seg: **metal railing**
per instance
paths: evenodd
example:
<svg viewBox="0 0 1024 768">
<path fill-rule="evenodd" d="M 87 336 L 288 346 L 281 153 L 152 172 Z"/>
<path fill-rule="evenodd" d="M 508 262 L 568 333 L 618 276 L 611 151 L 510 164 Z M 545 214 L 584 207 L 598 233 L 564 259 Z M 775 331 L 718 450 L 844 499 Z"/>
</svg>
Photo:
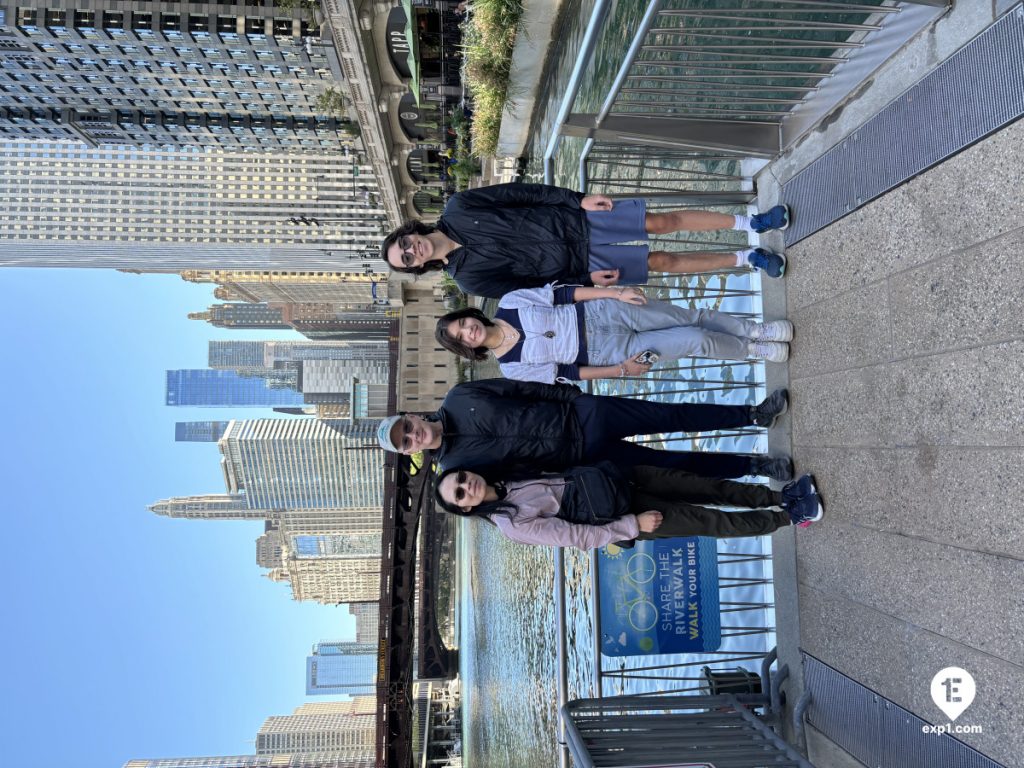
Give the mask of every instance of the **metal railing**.
<svg viewBox="0 0 1024 768">
<path fill-rule="evenodd" d="M 727 0 L 650 0 L 604 102 L 596 110 L 573 112 L 584 74 L 591 65 L 609 9 L 609 2 L 597 0 L 544 157 L 545 179 L 552 184 L 554 157 L 563 135 L 587 138 L 580 164 L 582 176 L 587 156 L 596 142 L 655 146 L 675 150 L 715 151 L 741 157 L 775 158 L 858 87 L 890 55 L 948 8 L 948 0 L 910 0 L 906 2 L 829 2 L 825 0 Z"/>
<path fill-rule="evenodd" d="M 773 713 L 767 694 L 755 695 L 722 694 L 707 696 L 618 697 L 599 699 L 582 699 L 571 702 L 561 709 L 569 747 L 577 768 L 619 768 L 660 765 L 729 768 L 770 765 L 782 768 L 815 768 L 771 729 Z M 767 715 L 758 716 L 753 707 L 766 707 Z"/>
</svg>

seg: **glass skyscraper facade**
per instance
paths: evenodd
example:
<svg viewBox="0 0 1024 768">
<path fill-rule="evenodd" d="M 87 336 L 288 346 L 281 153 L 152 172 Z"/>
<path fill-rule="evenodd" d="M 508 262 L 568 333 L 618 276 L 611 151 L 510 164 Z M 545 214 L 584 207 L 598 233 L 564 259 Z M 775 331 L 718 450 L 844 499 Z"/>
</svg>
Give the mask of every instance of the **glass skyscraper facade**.
<svg viewBox="0 0 1024 768">
<path fill-rule="evenodd" d="M 209 342 L 208 351 L 208 364 L 211 369 L 231 369 L 264 367 L 264 342 L 236 340 L 214 340 Z"/>
<path fill-rule="evenodd" d="M 302 394 L 294 389 L 285 387 L 270 387 L 267 378 L 260 376 L 243 376 L 232 370 L 191 369 L 187 370 L 171 370 L 167 372 L 166 404 L 170 406 L 198 406 L 202 407 L 223 406 L 290 406 L 303 404 Z"/>
<path fill-rule="evenodd" d="M 371 693 L 374 689 L 374 682 L 376 675 L 376 645 L 371 643 L 335 642 L 321 642 L 314 646 L 312 655 L 307 657 L 306 695 L 349 694 L 358 694 Z"/>
<path fill-rule="evenodd" d="M 201 421 L 197 422 L 176 422 L 175 427 L 175 440 L 179 442 L 215 442 L 219 441 L 227 427 L 229 422 L 225 421 Z"/>
</svg>

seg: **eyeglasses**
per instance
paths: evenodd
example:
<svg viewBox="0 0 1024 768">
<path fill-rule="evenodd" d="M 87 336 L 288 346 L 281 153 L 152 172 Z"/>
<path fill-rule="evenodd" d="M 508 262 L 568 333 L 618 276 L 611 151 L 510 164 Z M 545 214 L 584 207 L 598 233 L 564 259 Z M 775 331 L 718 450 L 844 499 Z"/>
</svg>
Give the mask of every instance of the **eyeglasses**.
<svg viewBox="0 0 1024 768">
<path fill-rule="evenodd" d="M 459 471 L 456 475 L 456 479 L 457 485 L 454 494 L 455 502 L 460 502 L 466 498 L 467 492 L 463 486 L 467 483 L 468 475 L 466 471 Z"/>
<path fill-rule="evenodd" d="M 404 266 L 412 266 L 415 257 L 411 251 L 413 243 L 412 239 L 408 235 L 404 235 L 398 238 L 398 244 L 401 249 L 400 257 Z"/>
</svg>

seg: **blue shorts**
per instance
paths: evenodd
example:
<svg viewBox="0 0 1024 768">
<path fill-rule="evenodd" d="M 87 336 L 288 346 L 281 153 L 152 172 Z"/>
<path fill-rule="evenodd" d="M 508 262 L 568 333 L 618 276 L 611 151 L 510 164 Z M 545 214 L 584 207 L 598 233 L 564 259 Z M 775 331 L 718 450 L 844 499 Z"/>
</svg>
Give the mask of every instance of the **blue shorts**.
<svg viewBox="0 0 1024 768">
<path fill-rule="evenodd" d="M 643 199 L 615 200 L 612 211 L 587 211 L 586 215 L 590 229 L 588 271 L 620 269 L 619 284 L 646 284 L 648 277 L 649 245 L 625 245 L 621 244 L 648 240 L 645 223 L 646 205 Z"/>
</svg>

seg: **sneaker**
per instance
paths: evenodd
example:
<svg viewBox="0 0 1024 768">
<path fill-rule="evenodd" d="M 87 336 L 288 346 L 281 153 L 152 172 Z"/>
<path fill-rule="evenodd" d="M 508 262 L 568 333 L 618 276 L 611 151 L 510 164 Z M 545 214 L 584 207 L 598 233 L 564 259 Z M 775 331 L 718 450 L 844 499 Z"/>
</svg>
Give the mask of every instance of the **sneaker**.
<svg viewBox="0 0 1024 768">
<path fill-rule="evenodd" d="M 776 423 L 777 418 L 788 411 L 788 390 L 784 388 L 774 390 L 763 402 L 750 407 L 750 416 L 752 423 L 756 426 L 769 429 Z"/>
<path fill-rule="evenodd" d="M 791 221 L 790 210 L 787 205 L 776 205 L 766 212 L 756 214 L 750 217 L 750 224 L 753 231 L 759 234 L 772 230 L 785 231 L 789 226 Z"/>
<path fill-rule="evenodd" d="M 824 509 L 823 503 L 815 485 L 813 476 L 808 474 L 801 477 L 796 481 L 788 484 L 782 489 L 783 500 L 782 505 L 784 510 L 789 514 L 792 524 L 804 528 L 819 520 L 823 517 Z"/>
<path fill-rule="evenodd" d="M 778 320 L 759 323 L 752 340 L 771 342 L 788 342 L 793 339 L 794 329 L 792 322 L 785 320 Z"/>
<path fill-rule="evenodd" d="M 773 278 L 780 278 L 784 276 L 786 270 L 787 262 L 785 256 L 773 252 L 763 248 L 755 248 L 748 253 L 747 258 L 748 264 L 757 269 L 764 271 L 767 276 Z"/>
<path fill-rule="evenodd" d="M 751 467 L 750 474 L 763 476 L 783 482 L 791 481 L 793 477 L 793 466 L 791 458 L 784 456 L 776 457 L 759 455 L 751 457 Z"/>
<path fill-rule="evenodd" d="M 783 363 L 787 361 L 789 356 L 789 345 L 786 343 L 766 341 L 753 341 L 748 344 L 748 356 L 754 359 L 777 363 Z"/>
</svg>

